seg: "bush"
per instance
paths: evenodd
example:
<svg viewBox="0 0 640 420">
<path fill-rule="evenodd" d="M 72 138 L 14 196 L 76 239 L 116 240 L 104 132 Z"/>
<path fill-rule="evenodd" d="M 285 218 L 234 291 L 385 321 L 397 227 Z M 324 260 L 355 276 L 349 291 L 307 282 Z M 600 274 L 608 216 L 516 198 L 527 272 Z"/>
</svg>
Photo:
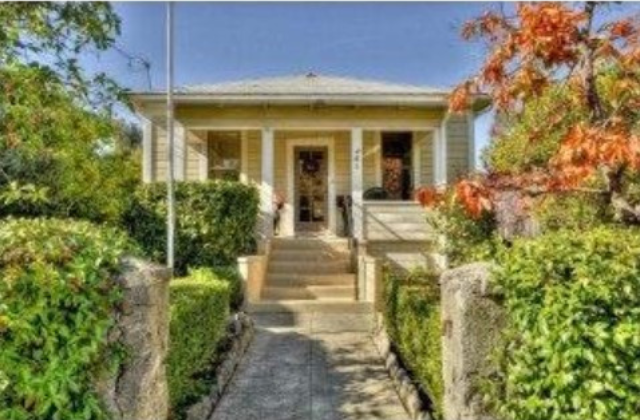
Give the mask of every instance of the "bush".
<svg viewBox="0 0 640 420">
<path fill-rule="evenodd" d="M 122 349 L 106 339 L 114 323 L 113 313 L 122 295 L 111 280 L 117 273 L 121 254 L 131 249 L 125 237 L 112 230 L 102 229 L 88 223 L 65 220 L 45 219 L 23 220 L 17 219 L 0 222 L 0 419 L 106 419 L 106 413 L 93 388 L 96 379 L 109 368 L 116 368 L 121 360 Z"/>
<path fill-rule="evenodd" d="M 98 222 L 117 223 L 140 177 L 140 156 L 130 141 L 133 135 L 107 113 L 94 112 L 82 104 L 55 75 L 40 68 L 5 62 L 0 69 L 0 174 L 0 216 L 39 217 L 72 217 Z M 29 189 L 34 189 L 38 194 L 31 194 Z"/>
<path fill-rule="evenodd" d="M 244 294 L 243 283 L 237 265 L 230 265 L 228 266 L 222 266 L 208 267 L 219 281 L 222 281 L 227 283 L 229 287 L 230 301 L 230 308 L 235 311 L 240 310 L 244 300 Z"/>
<path fill-rule="evenodd" d="M 386 328 L 395 348 L 404 364 L 411 372 L 433 404 L 434 411 L 441 414 L 444 389 L 442 370 L 441 328 L 440 311 L 440 292 L 437 278 L 423 271 L 417 271 L 406 277 L 401 277 L 390 272 L 385 272 L 385 305 L 384 316 Z"/>
<path fill-rule="evenodd" d="M 235 261 L 240 254 L 251 252 L 254 247 L 254 234 L 257 221 L 259 199 L 255 187 L 231 181 L 190 182 L 176 183 L 176 218 L 175 269 L 178 274 L 185 274 L 188 267 L 227 265 Z M 164 263 L 166 258 L 166 185 L 160 183 L 142 186 L 137 190 L 131 206 L 124 216 L 123 224 L 132 236 L 152 259 Z"/>
<path fill-rule="evenodd" d="M 508 321 L 502 362 L 504 376 L 491 385 L 491 398 L 502 416 L 515 420 L 554 419 L 571 420 L 638 419 L 640 386 L 640 234 L 638 230 L 600 227 L 587 232 L 563 231 L 551 233 L 529 241 L 518 241 L 501 259 L 501 268 L 495 272 L 495 283 L 504 292 Z"/>
<path fill-rule="evenodd" d="M 199 269 L 194 271 L 187 277 L 173 280 L 170 293 L 171 303 L 171 312 L 170 333 L 171 341 L 167 365 L 170 397 L 172 411 L 177 418 L 183 418 L 188 407 L 196 402 L 204 395 L 208 393 L 215 382 L 215 367 L 219 364 L 220 347 L 226 336 L 226 328 L 229 315 L 230 289 L 227 281 L 221 280 L 209 269 Z"/>
<path fill-rule="evenodd" d="M 453 268 L 468 263 L 476 261 L 490 260 L 494 258 L 497 252 L 504 244 L 498 233 L 496 220 L 493 214 L 488 212 L 483 213 L 479 219 L 472 219 L 450 193 L 443 205 L 427 211 L 427 223 L 439 234 L 446 238 L 446 242 L 441 252 L 447 255 L 449 266 Z"/>
</svg>

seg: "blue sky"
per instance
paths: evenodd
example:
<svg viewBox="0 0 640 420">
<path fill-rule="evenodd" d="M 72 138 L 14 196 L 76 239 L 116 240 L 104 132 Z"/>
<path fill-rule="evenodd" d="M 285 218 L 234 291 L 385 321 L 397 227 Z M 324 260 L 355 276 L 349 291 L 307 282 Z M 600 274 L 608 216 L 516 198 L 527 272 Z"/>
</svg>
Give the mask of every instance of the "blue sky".
<svg viewBox="0 0 640 420">
<path fill-rule="evenodd" d="M 313 72 L 433 86 L 452 86 L 477 69 L 483 56 L 481 46 L 464 42 L 458 33 L 461 24 L 497 3 L 213 3 L 179 3 L 175 5 L 176 17 L 176 83 L 180 85 Z M 150 78 L 153 89 L 164 88 L 165 38 L 164 31 L 165 3 L 115 3 L 115 9 L 122 19 L 122 33 L 117 45 L 130 54 L 144 56 L 151 64 Z M 148 89 L 147 73 L 138 65 L 130 66 L 127 59 L 118 52 L 110 52 L 90 64 L 107 71 L 126 87 L 136 90 Z M 491 118 L 486 116 L 479 119 L 476 129 L 478 149 L 486 145 Z"/>
</svg>

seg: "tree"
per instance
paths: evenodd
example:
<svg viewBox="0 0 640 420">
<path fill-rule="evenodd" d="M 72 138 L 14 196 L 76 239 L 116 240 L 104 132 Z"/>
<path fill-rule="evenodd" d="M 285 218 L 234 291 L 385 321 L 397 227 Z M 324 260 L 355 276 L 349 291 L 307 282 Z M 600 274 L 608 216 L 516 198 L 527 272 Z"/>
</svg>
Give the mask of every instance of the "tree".
<svg viewBox="0 0 640 420">
<path fill-rule="evenodd" d="M 455 188 L 457 197 L 472 217 L 479 217 L 482 212 L 495 210 L 496 199 L 501 191 L 516 190 L 525 195 L 536 195 L 580 190 L 602 195 L 606 204 L 614 210 L 618 218 L 630 223 L 640 223 L 640 206 L 630 198 L 629 190 L 640 171 L 640 25 L 638 19 L 630 16 L 612 19 L 608 13 L 610 5 L 591 2 L 577 4 L 544 2 L 517 4 L 514 16 L 502 11 L 490 11 L 463 26 L 463 35 L 466 39 L 484 41 L 487 49 L 487 58 L 477 73 L 459 85 L 450 98 L 451 111 L 463 111 L 469 104 L 470 95 L 481 92 L 491 95 L 496 110 L 509 120 L 521 123 L 529 118 L 526 130 L 520 130 L 516 136 L 502 135 L 525 151 L 528 144 L 535 146 L 555 135 L 557 144 L 545 158 L 503 171 L 489 169 L 488 174 L 462 180 Z M 548 100 L 555 95 L 561 100 Z"/>
<path fill-rule="evenodd" d="M 100 72 L 93 75 L 87 75 L 79 65 L 80 54 L 87 52 L 102 52 L 115 45 L 115 40 L 120 32 L 120 19 L 114 12 L 110 4 L 102 2 L 5 2 L 0 5 L 0 68 L 19 64 L 53 74 L 73 94 L 95 107 L 99 106 L 110 105 L 115 101 L 123 99 L 121 90 L 115 82 L 104 73 Z"/>
<path fill-rule="evenodd" d="M 29 216 L 41 215 L 84 218 L 95 221 L 116 221 L 124 208 L 139 177 L 139 156 L 136 148 L 128 146 L 134 142 L 121 123 L 85 108 L 68 91 L 55 76 L 35 68 L 14 65 L 0 70 L 0 108 L 4 114 L 0 121 L 0 215 L 15 214 Z"/>
<path fill-rule="evenodd" d="M 108 3 L 57 3 L 0 3 L 0 121 L 0 214 L 73 216 L 98 221 L 116 221 L 139 175 L 135 147 L 139 142 L 137 132 L 127 125 L 114 121 L 111 108 L 121 97 L 121 88 L 103 73 L 88 76 L 78 64 L 80 55 L 89 52 L 100 52 L 114 46 L 121 22 Z"/>
</svg>

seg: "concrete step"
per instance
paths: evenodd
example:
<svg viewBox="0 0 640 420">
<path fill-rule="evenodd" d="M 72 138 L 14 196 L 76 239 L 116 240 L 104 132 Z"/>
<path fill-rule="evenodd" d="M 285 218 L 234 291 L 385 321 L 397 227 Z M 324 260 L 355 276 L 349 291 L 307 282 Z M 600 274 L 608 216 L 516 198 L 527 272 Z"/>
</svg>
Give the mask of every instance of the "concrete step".
<svg viewBox="0 0 640 420">
<path fill-rule="evenodd" d="M 262 292 L 262 299 L 278 301 L 287 300 L 345 300 L 349 301 L 355 299 L 356 293 L 355 284 L 345 286 L 314 286 L 292 287 L 283 287 L 267 285 Z"/>
<path fill-rule="evenodd" d="M 319 274 L 298 274 L 275 273 L 267 275 L 266 286 L 273 286 L 288 287 L 295 286 L 309 286 L 338 285 L 347 286 L 356 284 L 356 274 L 331 274 L 327 275 Z"/>
<path fill-rule="evenodd" d="M 373 303 L 342 300 L 323 300 L 319 301 L 307 300 L 298 300 L 272 301 L 264 300 L 260 302 L 248 304 L 247 308 L 250 313 L 349 313 L 373 313 Z"/>
<path fill-rule="evenodd" d="M 303 249 L 310 250 L 323 250 L 349 252 L 350 248 L 350 243 L 349 239 L 339 238 L 274 238 L 271 243 L 272 250 L 299 250 Z"/>
<path fill-rule="evenodd" d="M 373 222 L 384 224 L 393 224 L 394 227 L 398 224 L 411 224 L 413 225 L 418 224 L 422 225 L 427 223 L 427 215 L 423 212 L 419 212 L 391 213 L 383 212 L 381 213 L 376 213 L 373 217 Z"/>
<path fill-rule="evenodd" d="M 277 261 L 270 260 L 268 266 L 268 275 L 277 273 L 294 274 L 344 274 L 348 273 L 352 270 L 351 261 L 347 260 L 327 261 L 323 262 L 305 261 Z"/>
<path fill-rule="evenodd" d="M 320 261 L 343 260 L 349 260 L 351 256 L 350 252 L 341 251 L 337 251 L 333 249 L 288 249 L 276 249 L 271 251 L 270 256 L 270 260 L 288 261 Z"/>
</svg>

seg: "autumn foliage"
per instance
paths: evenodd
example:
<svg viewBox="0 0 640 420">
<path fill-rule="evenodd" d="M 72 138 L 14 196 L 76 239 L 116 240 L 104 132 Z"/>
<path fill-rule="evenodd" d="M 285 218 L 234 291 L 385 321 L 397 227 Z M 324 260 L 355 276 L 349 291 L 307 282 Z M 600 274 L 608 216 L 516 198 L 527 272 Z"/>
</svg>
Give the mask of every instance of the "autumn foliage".
<svg viewBox="0 0 640 420">
<path fill-rule="evenodd" d="M 565 130 L 557 149 L 544 165 L 520 173 L 494 171 L 490 167 L 487 174 L 460 181 L 453 189 L 458 200 L 472 217 L 476 218 L 485 211 L 492 211 L 496 192 L 517 189 L 526 194 L 551 194 L 596 186 L 593 193 L 603 195 L 623 220 L 640 223 L 640 206 L 626 200 L 625 190 L 629 177 L 640 171 L 640 20 L 633 16 L 610 19 L 612 5 L 588 2 L 580 4 L 570 3 L 517 3 L 512 11 L 490 11 L 464 25 L 462 35 L 466 40 L 484 42 L 487 51 L 484 63 L 476 74 L 459 84 L 450 97 L 450 108 L 453 113 L 466 110 L 473 96 L 480 93 L 489 95 L 498 114 L 517 116 L 533 101 L 551 90 L 560 88 L 567 92 L 572 109 L 579 110 L 583 116 L 568 127 L 562 117 L 568 110 L 548 108 L 548 118 L 539 121 L 540 129 L 533 127 L 525 141 L 533 143 L 540 141 L 538 133 Z"/>
</svg>

